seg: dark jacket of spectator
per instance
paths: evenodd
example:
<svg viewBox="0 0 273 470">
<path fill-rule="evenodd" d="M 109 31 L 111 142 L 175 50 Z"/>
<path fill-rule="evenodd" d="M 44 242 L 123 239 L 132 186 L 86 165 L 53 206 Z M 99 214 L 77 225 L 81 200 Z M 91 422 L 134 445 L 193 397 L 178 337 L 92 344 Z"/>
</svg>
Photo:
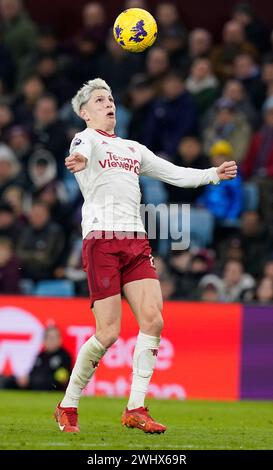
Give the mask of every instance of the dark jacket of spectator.
<svg viewBox="0 0 273 470">
<path fill-rule="evenodd" d="M 156 100 L 147 119 L 147 120 L 144 132 L 144 143 L 153 151 L 157 153 L 162 153 L 168 155 L 170 159 L 173 159 L 177 151 L 177 149 L 180 139 L 187 135 L 194 133 L 196 131 L 197 119 L 196 107 L 192 96 L 188 92 L 184 91 L 180 96 L 172 100 L 161 98 Z"/>
<path fill-rule="evenodd" d="M 29 216 L 29 220 L 30 224 L 22 231 L 18 246 L 18 255 L 22 264 L 23 275 L 34 280 L 47 279 L 53 277 L 53 270 L 57 264 L 64 247 L 64 235 L 62 230 L 59 225 L 51 222 L 48 207 L 43 203 L 37 202 L 32 207 Z"/>
<path fill-rule="evenodd" d="M 166 185 L 166 189 L 168 193 L 168 198 L 170 203 L 178 203 L 190 204 L 195 202 L 198 198 L 203 193 L 205 188 L 201 186 L 197 188 L 179 188 L 172 185 Z M 190 167 L 198 169 L 208 169 L 211 165 L 209 158 L 205 155 L 200 152 L 190 164 L 189 164 L 188 160 L 184 159 L 183 155 L 179 156 L 177 155 L 174 161 L 174 165 L 185 167 Z"/>
<path fill-rule="evenodd" d="M 19 285 L 20 275 L 19 264 L 19 260 L 14 256 L 13 251 L 13 245 L 9 239 L 0 239 L 0 294 L 17 294 L 20 290 Z"/>
<path fill-rule="evenodd" d="M 35 114 L 35 118 L 33 135 L 34 145 L 38 148 L 43 148 L 52 153 L 56 160 L 58 172 L 58 177 L 61 178 L 64 172 L 64 159 L 69 148 L 68 138 L 66 133 L 67 129 L 65 124 L 57 118 L 57 111 L 54 107 L 54 101 L 50 98 L 41 98 L 37 104 Z"/>
<path fill-rule="evenodd" d="M 14 64 L 10 53 L 7 48 L 1 41 L 1 30 L 0 32 L 0 65 L 1 63 L 0 70 L 0 81 L 2 81 L 4 85 L 6 90 L 11 90 L 13 86 L 14 76 Z"/>
<path fill-rule="evenodd" d="M 109 84 L 116 99 L 120 100 L 123 96 L 130 80 L 133 75 L 142 71 L 143 65 L 143 58 L 138 54 L 134 54 L 126 53 L 115 41 L 111 34 L 107 41 L 107 49 L 105 53 L 100 56 L 98 63 L 98 74 Z"/>
<path fill-rule="evenodd" d="M 37 36 L 37 29 L 35 25 L 30 18 L 28 14 L 24 11 L 19 11 L 13 18 L 5 19 L 2 24 L 5 42 L 11 51 L 14 58 L 15 62 L 19 65 L 20 60 L 27 54 L 35 48 L 35 44 Z"/>
<path fill-rule="evenodd" d="M 14 210 L 11 205 L 5 202 L 0 202 L 0 237 L 5 238 L 11 241 L 16 245 L 17 241 L 20 237 L 21 231 L 24 224 L 16 218 Z"/>
<path fill-rule="evenodd" d="M 42 351 L 37 357 L 29 376 L 29 388 L 33 390 L 63 390 L 67 384 L 70 372 L 71 372 L 71 358 L 67 351 L 61 347 L 54 352 Z M 66 379 L 64 382 L 57 379 L 62 375 L 66 374 Z"/>
</svg>

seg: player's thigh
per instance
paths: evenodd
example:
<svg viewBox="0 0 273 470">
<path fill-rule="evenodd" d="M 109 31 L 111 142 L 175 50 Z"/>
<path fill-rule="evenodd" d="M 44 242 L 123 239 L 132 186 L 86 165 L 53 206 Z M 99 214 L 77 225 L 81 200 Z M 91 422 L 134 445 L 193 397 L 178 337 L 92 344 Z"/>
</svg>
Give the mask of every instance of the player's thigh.
<svg viewBox="0 0 273 470">
<path fill-rule="evenodd" d="M 119 260 L 116 251 L 117 251 L 114 240 L 108 240 L 104 238 L 97 238 L 91 237 L 83 240 L 83 265 L 85 272 L 86 270 L 90 296 L 91 307 L 98 301 L 119 295 L 121 292 L 121 276 L 119 266 Z M 111 300 L 109 305 L 112 305 Z"/>
<path fill-rule="evenodd" d="M 95 300 L 93 307 L 93 312 L 95 317 L 96 323 L 96 335 L 99 340 L 107 347 L 114 343 L 118 337 L 120 332 L 121 318 L 121 295 L 117 294 L 100 300 Z"/>
<path fill-rule="evenodd" d="M 162 309 L 163 305 L 162 294 L 160 284 L 158 279 L 150 279 L 146 278 L 146 279 L 137 280 L 127 283 L 123 287 L 123 292 L 137 320 L 142 332 L 148 334 L 153 334 L 153 332 L 157 332 L 156 334 L 162 330 L 163 326 Z"/>
</svg>

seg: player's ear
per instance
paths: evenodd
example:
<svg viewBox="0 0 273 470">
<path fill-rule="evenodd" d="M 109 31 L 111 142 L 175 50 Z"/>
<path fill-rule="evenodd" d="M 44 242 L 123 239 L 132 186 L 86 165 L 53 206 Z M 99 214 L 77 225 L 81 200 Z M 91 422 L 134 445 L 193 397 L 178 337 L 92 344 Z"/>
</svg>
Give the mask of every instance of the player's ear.
<svg viewBox="0 0 273 470">
<path fill-rule="evenodd" d="M 83 107 L 82 107 L 80 111 L 80 114 L 81 118 L 87 122 L 90 120 L 87 110 Z"/>
</svg>

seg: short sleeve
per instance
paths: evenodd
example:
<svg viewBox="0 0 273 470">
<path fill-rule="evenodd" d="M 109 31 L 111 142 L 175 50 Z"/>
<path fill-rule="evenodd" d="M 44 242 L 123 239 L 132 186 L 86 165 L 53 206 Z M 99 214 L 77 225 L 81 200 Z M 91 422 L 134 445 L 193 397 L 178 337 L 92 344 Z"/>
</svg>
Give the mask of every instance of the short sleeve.
<svg viewBox="0 0 273 470">
<path fill-rule="evenodd" d="M 81 133 L 77 133 L 73 139 L 70 146 L 70 154 L 77 152 L 81 154 L 89 160 L 91 157 L 92 146 L 92 142 L 91 139 Z"/>
</svg>

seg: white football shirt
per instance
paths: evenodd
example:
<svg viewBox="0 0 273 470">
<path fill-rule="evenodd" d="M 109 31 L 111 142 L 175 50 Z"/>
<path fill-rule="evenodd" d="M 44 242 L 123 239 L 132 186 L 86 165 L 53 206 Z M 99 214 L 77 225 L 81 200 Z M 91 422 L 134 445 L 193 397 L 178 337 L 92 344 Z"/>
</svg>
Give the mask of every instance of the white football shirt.
<svg viewBox="0 0 273 470">
<path fill-rule="evenodd" d="M 148 176 L 179 187 L 196 187 L 210 183 L 217 184 L 220 180 L 214 167 L 203 170 L 179 167 L 157 156 L 146 147 L 135 141 L 119 138 L 115 134 L 111 135 L 103 131 L 86 128 L 85 130 L 76 134 L 70 146 L 70 154 L 78 152 L 88 159 L 85 169 L 74 174 L 78 183 L 84 199 L 82 210 L 82 225 L 83 239 L 91 230 L 120 231 L 129 231 L 146 232 L 140 214 L 141 193 L 139 183 L 139 175 Z"/>
</svg>

